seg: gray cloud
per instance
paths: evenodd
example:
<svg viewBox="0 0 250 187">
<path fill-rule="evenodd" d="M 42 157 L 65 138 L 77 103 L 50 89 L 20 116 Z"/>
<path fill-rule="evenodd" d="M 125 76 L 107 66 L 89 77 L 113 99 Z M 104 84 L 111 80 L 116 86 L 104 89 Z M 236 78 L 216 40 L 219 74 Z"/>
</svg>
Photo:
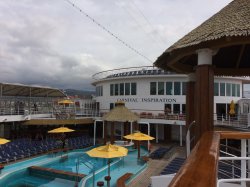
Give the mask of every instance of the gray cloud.
<svg viewBox="0 0 250 187">
<path fill-rule="evenodd" d="M 94 89 L 91 85 L 91 76 L 96 73 L 104 70 L 122 67 L 149 65 L 153 65 L 127 48 L 69 5 L 66 1 L 60 0 L 45 0 L 41 1 L 33 0 L 6 0 L 0 2 L 0 63 L 1 67 L 0 72 L 0 82 L 15 82 L 27 84 L 38 84 L 48 86 L 63 88 L 88 89 Z M 153 61 L 168 47 L 185 34 L 205 20 L 227 4 L 231 0 L 208 0 L 204 1 L 192 0 L 187 3 L 183 0 L 168 1 L 164 0 L 149 1 L 135 0 L 132 2 L 140 9 L 151 24 L 150 26 L 141 15 L 131 1 L 121 0 L 114 1 L 112 0 L 101 1 L 97 0 L 73 0 L 77 5 L 115 34 Z"/>
</svg>

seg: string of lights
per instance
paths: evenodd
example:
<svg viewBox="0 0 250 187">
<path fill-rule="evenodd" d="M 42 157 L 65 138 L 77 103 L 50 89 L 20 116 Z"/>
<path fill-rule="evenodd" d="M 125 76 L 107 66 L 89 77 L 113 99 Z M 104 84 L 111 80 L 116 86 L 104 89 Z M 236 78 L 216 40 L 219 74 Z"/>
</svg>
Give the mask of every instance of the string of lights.
<svg viewBox="0 0 250 187">
<path fill-rule="evenodd" d="M 99 27 L 109 34 L 110 35 L 120 42 L 125 46 L 136 53 L 137 54 L 139 55 L 151 63 L 153 63 L 153 61 L 148 58 L 126 42 L 124 41 L 119 37 L 104 26 L 89 15 L 79 7 L 75 4 L 69 0 L 64 0 L 71 5 L 76 9 L 83 15 L 89 19 Z"/>
</svg>

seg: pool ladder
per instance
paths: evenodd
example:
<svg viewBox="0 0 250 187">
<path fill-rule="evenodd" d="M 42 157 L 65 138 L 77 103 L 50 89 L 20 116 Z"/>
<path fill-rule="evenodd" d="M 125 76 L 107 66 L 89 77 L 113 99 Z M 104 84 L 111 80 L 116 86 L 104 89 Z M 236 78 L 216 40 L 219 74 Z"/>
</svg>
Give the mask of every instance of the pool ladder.
<svg viewBox="0 0 250 187">
<path fill-rule="evenodd" d="M 82 163 L 87 167 L 93 172 L 93 187 L 94 187 L 95 181 L 95 173 L 96 163 L 94 163 L 90 162 L 86 156 L 82 156 L 84 157 L 80 157 L 77 159 L 76 168 L 76 172 L 78 175 L 79 171 L 79 167 L 80 163 Z M 78 177 L 76 177 L 75 182 L 75 187 L 78 187 L 78 181 L 79 181 Z"/>
</svg>

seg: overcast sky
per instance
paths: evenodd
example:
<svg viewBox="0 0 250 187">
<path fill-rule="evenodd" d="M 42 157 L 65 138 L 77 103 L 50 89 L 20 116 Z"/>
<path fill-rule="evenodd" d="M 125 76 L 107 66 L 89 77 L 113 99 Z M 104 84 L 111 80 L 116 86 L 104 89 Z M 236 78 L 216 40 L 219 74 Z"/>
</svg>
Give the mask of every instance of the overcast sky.
<svg viewBox="0 0 250 187">
<path fill-rule="evenodd" d="M 228 4 L 232 0 L 120 0 L 69 0 L 72 2 L 103 26 L 147 58 L 144 58 L 125 46 L 98 26 L 92 21 L 82 14 L 65 0 L 0 0 L 0 82 L 4 82 L 30 84 L 42 85 L 60 88 L 71 88 L 85 90 L 94 89 L 91 85 L 92 80 L 91 76 L 97 72 L 117 68 L 150 65 L 171 45 L 175 42 Z"/>
</svg>

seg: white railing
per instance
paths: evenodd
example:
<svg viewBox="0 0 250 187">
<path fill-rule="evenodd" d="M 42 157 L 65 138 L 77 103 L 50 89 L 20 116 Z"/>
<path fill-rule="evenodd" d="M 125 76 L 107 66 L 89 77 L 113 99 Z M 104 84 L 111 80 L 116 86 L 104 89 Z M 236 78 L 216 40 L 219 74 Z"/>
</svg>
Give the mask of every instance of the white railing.
<svg viewBox="0 0 250 187">
<path fill-rule="evenodd" d="M 214 114 L 214 125 L 217 126 L 229 126 L 239 128 L 247 128 L 248 126 L 248 115 L 246 114 L 235 115 L 233 116 L 227 114 L 217 115 L 219 114 Z"/>
<path fill-rule="evenodd" d="M 169 74 L 175 74 L 175 73 L 167 71 L 165 71 L 156 67 L 152 66 L 140 66 L 138 67 L 132 67 L 115 69 L 99 72 L 93 75 L 92 78 L 95 80 L 99 80 L 107 78 L 112 78 L 130 76 L 135 76 L 148 75 L 152 75 Z"/>
<path fill-rule="evenodd" d="M 223 171 L 219 170 L 218 176 L 220 172 L 221 173 L 228 177 L 229 178 L 224 178 L 218 179 L 217 183 L 217 187 L 225 186 L 226 185 L 230 186 L 230 182 L 231 184 L 235 183 L 239 183 L 238 186 L 242 187 L 246 187 L 246 182 L 250 180 L 249 169 L 248 171 L 250 164 L 250 157 L 248 157 L 247 148 L 247 144 L 248 142 L 248 147 L 250 146 L 250 142 L 245 139 L 241 139 L 241 143 L 240 156 L 236 156 L 235 154 L 229 153 L 230 147 L 227 147 L 226 145 L 226 150 L 224 151 L 219 151 L 222 153 L 226 155 L 227 156 L 219 157 L 219 161 L 223 163 L 227 162 L 227 165 L 228 163 L 229 167 L 232 167 L 232 174 L 230 179 L 230 173 L 228 172 Z M 240 161 L 240 165 L 238 168 L 235 164 L 236 161 Z M 241 172 L 239 177 L 235 172 L 236 169 Z M 232 164 L 230 165 L 227 161 L 231 161 Z M 233 151 L 235 152 L 235 148 Z"/>
</svg>

